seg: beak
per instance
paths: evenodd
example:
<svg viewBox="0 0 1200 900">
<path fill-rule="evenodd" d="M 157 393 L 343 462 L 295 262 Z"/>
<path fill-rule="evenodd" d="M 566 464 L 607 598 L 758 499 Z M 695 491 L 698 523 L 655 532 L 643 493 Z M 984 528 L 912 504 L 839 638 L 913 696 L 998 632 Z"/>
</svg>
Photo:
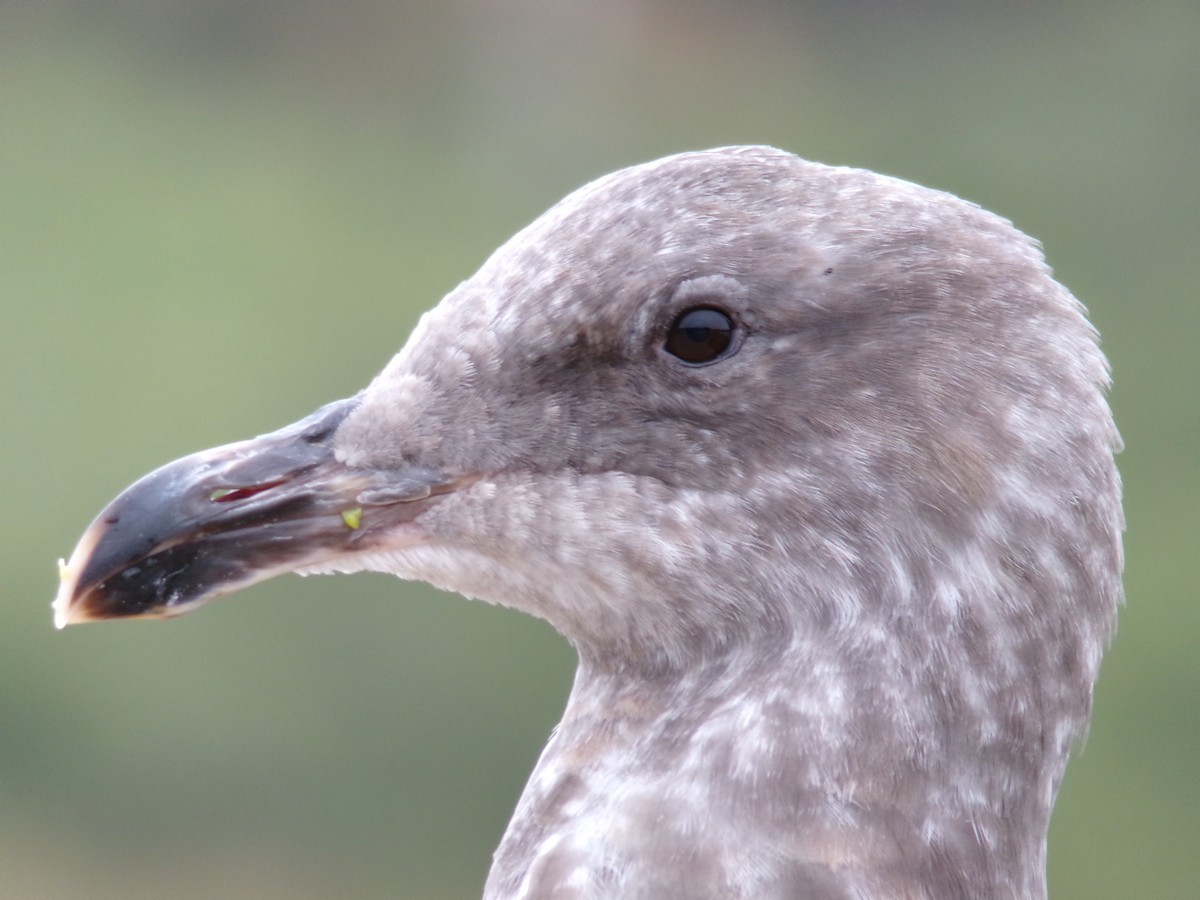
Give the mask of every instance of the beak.
<svg viewBox="0 0 1200 900">
<path fill-rule="evenodd" d="M 327 405 L 300 422 L 270 434 L 185 457 L 148 474 L 117 497 L 88 528 L 67 563 L 60 562 L 60 587 L 53 605 L 56 626 L 117 617 L 167 617 L 185 612 L 209 600 L 279 574 L 363 551 L 410 546 L 425 541 L 417 520 L 422 511 L 465 482 L 419 467 L 385 470 L 348 468 L 335 458 L 331 441 L 339 425 L 358 404 L 358 397 Z"/>
</svg>

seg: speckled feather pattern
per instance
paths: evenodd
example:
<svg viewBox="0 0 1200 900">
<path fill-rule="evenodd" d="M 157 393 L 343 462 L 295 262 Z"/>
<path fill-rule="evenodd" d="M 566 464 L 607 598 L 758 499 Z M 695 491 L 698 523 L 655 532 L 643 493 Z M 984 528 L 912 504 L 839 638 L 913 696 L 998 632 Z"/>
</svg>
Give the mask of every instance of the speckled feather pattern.
<svg viewBox="0 0 1200 900">
<path fill-rule="evenodd" d="M 386 570 L 544 617 L 577 647 L 581 663 L 563 720 L 543 753 L 495 858 L 487 898 L 1042 898 L 1048 823 L 1070 749 L 1086 727 L 1102 651 L 1112 635 L 1121 592 L 1120 487 L 1112 456 L 1120 443 L 1104 399 L 1109 371 L 1081 305 L 1053 279 L 1036 244 L 999 218 L 951 196 L 860 170 L 824 167 L 773 149 L 749 147 L 685 154 L 613 174 L 574 193 L 518 234 L 428 315 L 337 433 L 338 454 L 350 466 L 424 466 L 483 477 L 422 515 L 428 544 L 343 559 L 325 568 Z M 697 301 L 726 308 L 739 326 L 739 351 L 711 367 L 685 367 L 661 349 L 671 318 Z"/>
</svg>

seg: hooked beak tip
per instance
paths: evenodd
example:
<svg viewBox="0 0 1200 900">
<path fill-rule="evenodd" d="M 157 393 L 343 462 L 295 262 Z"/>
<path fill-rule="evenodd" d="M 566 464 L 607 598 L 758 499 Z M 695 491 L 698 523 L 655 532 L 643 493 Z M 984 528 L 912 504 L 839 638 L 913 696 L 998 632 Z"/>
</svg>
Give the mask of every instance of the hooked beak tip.
<svg viewBox="0 0 1200 900">
<path fill-rule="evenodd" d="M 52 605 L 55 629 L 60 630 L 69 625 L 81 623 L 92 619 L 79 595 L 81 573 L 92 556 L 104 530 L 98 523 L 93 523 L 83 535 L 67 561 L 60 558 L 58 562 L 59 587 Z"/>
<path fill-rule="evenodd" d="M 84 621 L 88 618 L 81 605 L 73 603 L 78 577 L 78 573 L 73 567 L 60 558 L 58 562 L 59 582 L 59 587 L 52 605 L 55 629 L 61 630 L 68 625 Z"/>
</svg>

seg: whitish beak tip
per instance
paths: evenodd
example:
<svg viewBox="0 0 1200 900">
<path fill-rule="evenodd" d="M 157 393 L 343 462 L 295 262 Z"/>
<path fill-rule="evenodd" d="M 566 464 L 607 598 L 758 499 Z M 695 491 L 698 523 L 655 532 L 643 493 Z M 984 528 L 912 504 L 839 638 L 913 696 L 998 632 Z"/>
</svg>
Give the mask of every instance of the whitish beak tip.
<svg viewBox="0 0 1200 900">
<path fill-rule="evenodd" d="M 60 630 L 70 623 L 70 600 L 74 587 L 76 579 L 72 570 L 63 559 L 58 559 L 59 587 L 52 605 L 55 628 Z"/>
</svg>

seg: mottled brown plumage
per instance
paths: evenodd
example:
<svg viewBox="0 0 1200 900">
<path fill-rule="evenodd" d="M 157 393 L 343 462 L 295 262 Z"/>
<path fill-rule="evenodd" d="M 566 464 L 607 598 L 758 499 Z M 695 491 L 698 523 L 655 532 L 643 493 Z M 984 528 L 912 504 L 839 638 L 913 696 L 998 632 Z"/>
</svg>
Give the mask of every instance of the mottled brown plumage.
<svg viewBox="0 0 1200 900">
<path fill-rule="evenodd" d="M 858 170 L 823 167 L 770 148 L 742 147 L 681 155 L 607 176 L 572 195 L 515 237 L 423 320 L 404 349 L 366 391 L 276 435 L 193 456 L 156 472 L 117 499 L 80 542 L 56 604 L 58 623 L 123 614 L 168 615 L 278 571 L 386 570 L 545 617 L 577 647 L 581 664 L 565 715 L 537 766 L 496 857 L 486 894 L 494 898 L 1043 897 L 1046 829 L 1071 745 L 1085 728 L 1101 654 L 1113 631 L 1120 594 L 1120 486 L 1112 458 L 1119 441 L 1104 399 L 1108 370 L 1082 308 L 1051 276 L 1036 245 L 1003 220 L 948 195 Z M 729 344 L 700 366 L 673 356 L 671 339 L 708 341 L 710 331 L 679 332 L 683 313 L 713 309 L 731 325 Z"/>
</svg>

